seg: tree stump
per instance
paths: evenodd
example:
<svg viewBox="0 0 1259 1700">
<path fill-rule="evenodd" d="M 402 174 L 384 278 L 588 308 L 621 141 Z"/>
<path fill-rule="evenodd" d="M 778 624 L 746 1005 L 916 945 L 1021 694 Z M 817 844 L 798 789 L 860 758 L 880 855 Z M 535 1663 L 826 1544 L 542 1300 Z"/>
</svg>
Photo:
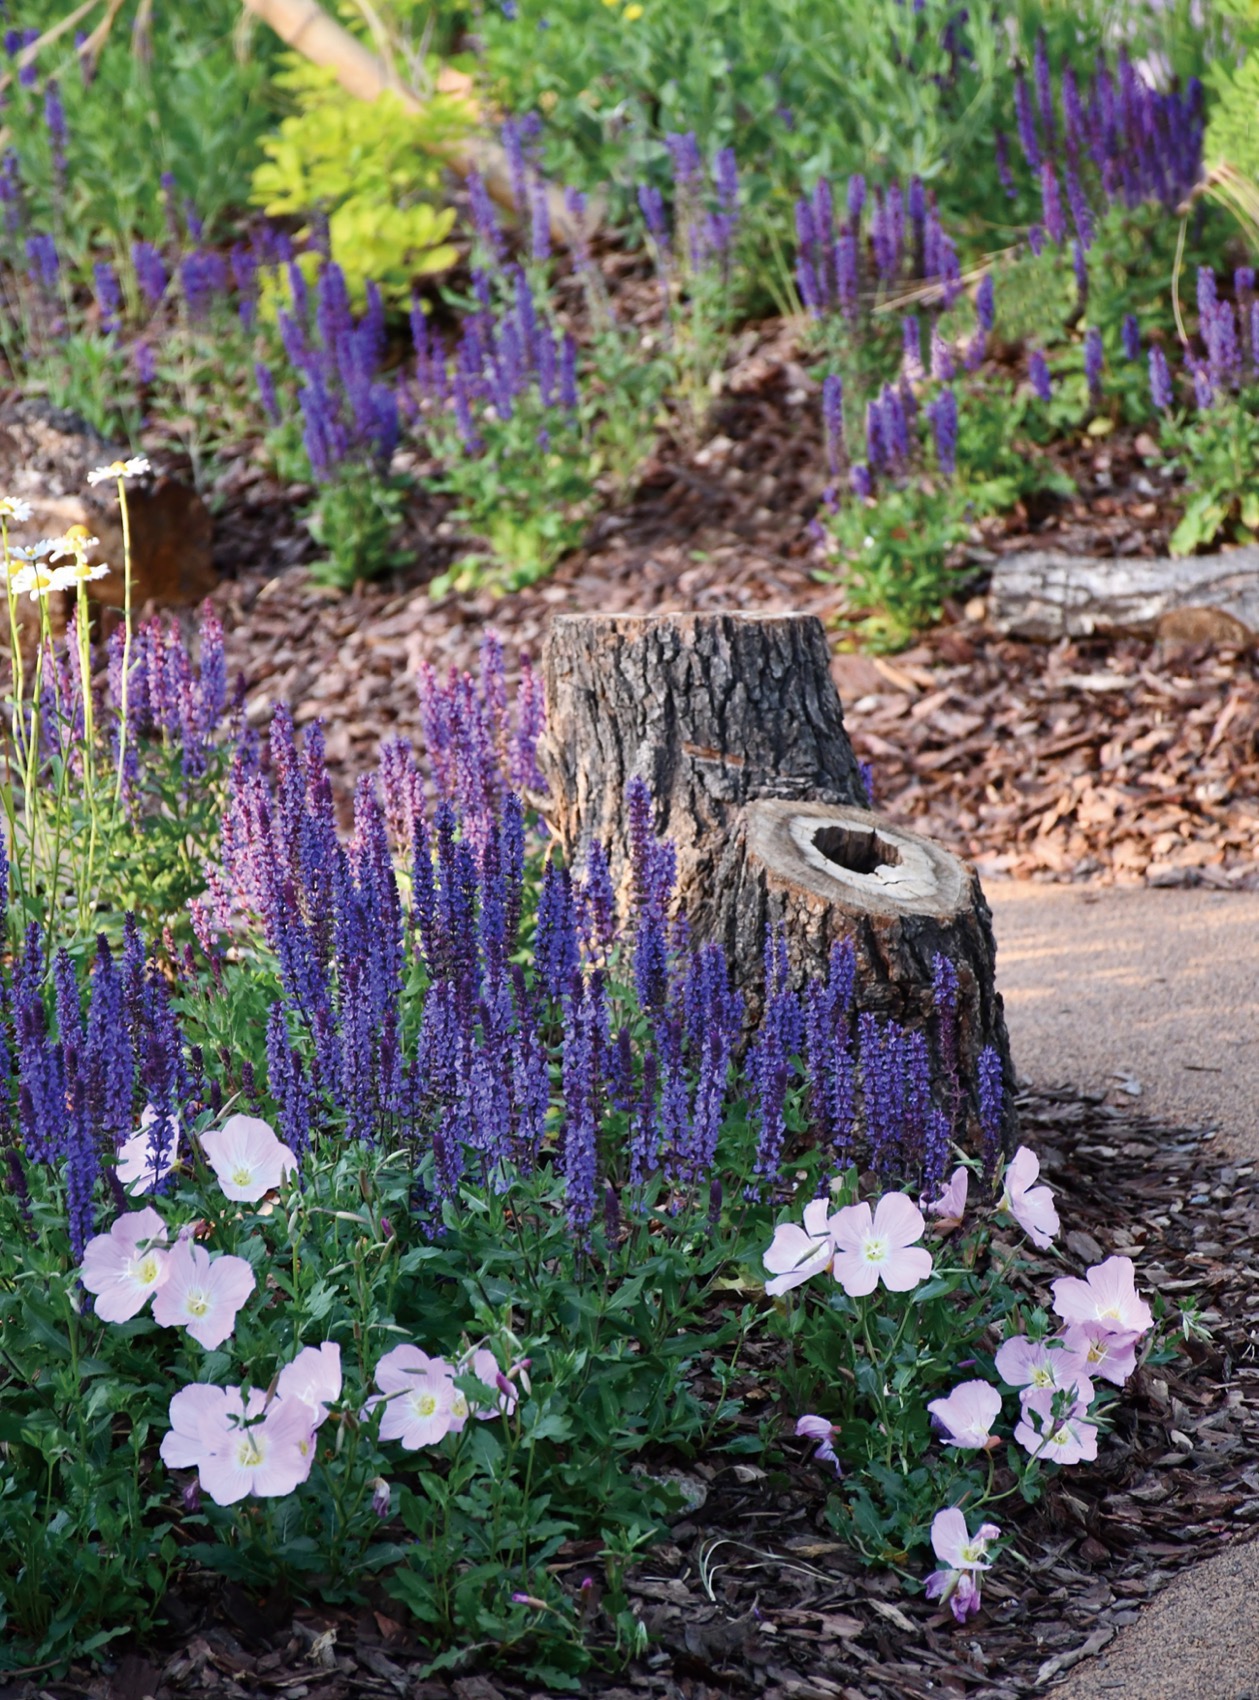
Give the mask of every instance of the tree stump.
<svg viewBox="0 0 1259 1700">
<path fill-rule="evenodd" d="M 1014 1078 L 1001 998 L 995 988 L 995 945 L 988 908 L 975 871 L 943 848 L 871 811 L 829 670 L 829 647 L 818 619 L 795 615 L 559 616 L 551 626 L 542 654 L 549 729 L 544 748 L 554 824 L 572 864 L 580 866 L 593 839 L 602 841 L 623 905 L 628 897 L 630 870 L 626 787 L 638 775 L 653 792 L 656 832 L 677 848 L 677 902 L 686 912 L 693 940 L 720 942 L 755 1020 L 763 1000 L 766 927 L 783 927 L 794 986 L 827 971 L 832 943 L 851 938 L 857 957 L 856 1008 L 925 1032 L 942 1071 L 932 992 L 937 957 L 952 963 L 958 982 L 957 1058 L 976 1113 L 977 1057 L 989 1045 L 999 1053 L 1006 1089 L 1006 1139 L 1014 1138 Z"/>
</svg>

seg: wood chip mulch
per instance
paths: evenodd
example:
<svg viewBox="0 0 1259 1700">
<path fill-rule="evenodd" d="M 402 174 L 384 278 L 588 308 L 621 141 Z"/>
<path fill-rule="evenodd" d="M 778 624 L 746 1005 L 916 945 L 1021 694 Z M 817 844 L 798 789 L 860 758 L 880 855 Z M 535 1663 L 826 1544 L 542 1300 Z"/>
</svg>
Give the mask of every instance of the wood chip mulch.
<svg viewBox="0 0 1259 1700">
<path fill-rule="evenodd" d="M 216 548 L 231 662 L 249 679 L 251 714 L 259 724 L 277 700 L 289 701 L 300 720 L 324 719 L 332 767 L 348 797 L 355 775 L 372 764 L 382 735 L 418 736 L 415 665 L 470 667 L 487 624 L 502 635 L 511 665 L 522 650 L 536 658 L 553 613 L 777 608 L 818 614 L 843 641 L 844 591 L 815 577 L 819 557 L 809 530 L 824 480 L 818 394 L 791 326 L 773 322 L 745 333 L 700 446 L 662 441 L 632 497 L 595 517 L 584 543 L 544 582 L 504 596 L 484 590 L 433 598 L 427 586 L 465 547 L 416 465 L 422 488 L 408 516 L 406 572 L 343 596 L 313 587 L 303 567 L 315 552 L 293 509 L 306 492 L 282 489 L 267 477 L 247 444 L 222 472 L 216 492 Z M 978 861 L 982 870 L 1040 879 L 1259 887 L 1259 671 L 1254 654 L 1225 649 L 1167 649 L 1136 641 L 1048 646 L 1002 640 L 986 628 L 974 596 L 910 652 L 886 660 L 837 654 L 835 669 L 855 747 L 874 765 L 879 806 Z M 1033 547 L 1106 555 L 1156 554 L 1167 546 L 1171 485 L 1149 457 L 1156 446 L 1128 429 L 1106 438 L 1064 442 L 1056 453 L 1079 487 L 1076 497 L 1039 497 L 981 528 L 988 554 Z"/>
<path fill-rule="evenodd" d="M 1058 1194 L 1065 1230 L 1060 1263 L 1040 1258 L 1030 1271 L 1035 1290 L 1116 1250 L 1135 1258 L 1141 1286 L 1174 1307 L 1195 1305 L 1210 1340 L 1181 1339 L 1171 1363 L 1143 1368 L 1128 1387 L 1096 1465 L 1063 1472 L 1034 1509 L 1006 1500 L 998 1519 L 1017 1532 L 1016 1548 L 985 1581 L 983 1613 L 962 1629 L 890 1574 L 866 1570 L 833 1538 L 823 1514 L 826 1483 L 791 1439 L 765 1466 L 711 1455 L 684 1466 L 705 1499 L 633 1575 L 629 1591 L 653 1634 L 646 1659 L 614 1677 L 588 1679 L 582 1691 L 605 1700 L 711 1700 L 744 1695 L 779 1700 L 913 1700 L 942 1695 L 1018 1700 L 1102 1648 L 1177 1571 L 1256 1529 L 1259 1514 L 1259 1365 L 1254 1336 L 1259 1313 L 1259 1198 L 1253 1166 L 1223 1163 L 1205 1138 L 1066 1090 L 1023 1096 L 1023 1126 Z M 173 1629 L 165 1644 L 119 1651 L 101 1668 L 74 1667 L 61 1681 L 18 1675 L 0 1679 L 2 1700 L 359 1700 L 541 1700 L 544 1691 L 501 1670 L 424 1677 L 424 1654 L 382 1600 L 376 1610 L 317 1610 L 192 1583 L 170 1602 Z M 561 1571 L 575 1582 L 594 1568 L 588 1550 L 561 1556 Z M 766 1407 L 747 1416 L 754 1429 Z"/>
</svg>

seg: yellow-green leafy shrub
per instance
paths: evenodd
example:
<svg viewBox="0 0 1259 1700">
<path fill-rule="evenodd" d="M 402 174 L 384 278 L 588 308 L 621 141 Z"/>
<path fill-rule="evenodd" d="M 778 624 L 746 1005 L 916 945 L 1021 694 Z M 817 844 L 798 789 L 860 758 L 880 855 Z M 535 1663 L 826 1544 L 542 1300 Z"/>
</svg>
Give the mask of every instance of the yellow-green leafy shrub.
<svg viewBox="0 0 1259 1700">
<path fill-rule="evenodd" d="M 253 198 L 271 216 L 327 216 L 333 258 L 342 268 L 353 296 L 362 301 L 366 280 L 373 279 L 388 298 L 405 299 L 414 278 L 448 269 L 458 255 L 448 238 L 455 219 L 454 209 L 440 206 L 443 158 L 472 126 L 473 105 L 460 95 L 436 92 L 416 111 L 391 90 L 367 103 L 343 91 L 331 73 L 295 59 L 275 80 L 295 98 L 297 108 L 264 143 L 265 160 L 253 173 Z"/>
</svg>

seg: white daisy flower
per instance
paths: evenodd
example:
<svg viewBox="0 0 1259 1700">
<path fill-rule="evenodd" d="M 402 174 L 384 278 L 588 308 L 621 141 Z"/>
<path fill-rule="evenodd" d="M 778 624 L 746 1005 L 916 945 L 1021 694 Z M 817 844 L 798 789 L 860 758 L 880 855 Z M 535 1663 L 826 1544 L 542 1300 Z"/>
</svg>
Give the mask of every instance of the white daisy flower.
<svg viewBox="0 0 1259 1700">
<path fill-rule="evenodd" d="M 115 461 L 107 465 L 96 468 L 88 474 L 88 483 L 93 486 L 100 482 L 139 477 L 149 474 L 152 470 L 151 464 L 147 457 L 138 456 L 124 460 Z"/>
</svg>

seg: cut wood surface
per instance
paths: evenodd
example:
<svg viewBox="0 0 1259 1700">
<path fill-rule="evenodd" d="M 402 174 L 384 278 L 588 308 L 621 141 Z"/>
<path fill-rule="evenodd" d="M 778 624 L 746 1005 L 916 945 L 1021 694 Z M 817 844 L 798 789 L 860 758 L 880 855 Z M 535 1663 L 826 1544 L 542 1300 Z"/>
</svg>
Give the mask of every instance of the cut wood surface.
<svg viewBox="0 0 1259 1700">
<path fill-rule="evenodd" d="M 992 1044 L 1003 1060 L 1011 1107 L 1015 1088 L 1001 1001 L 995 989 L 995 947 L 988 908 L 974 870 L 934 843 L 870 811 L 830 670 L 829 645 L 817 618 L 797 615 L 560 616 L 543 647 L 549 730 L 544 755 L 551 792 L 551 819 L 571 861 L 580 868 L 592 839 L 603 843 L 623 901 L 629 888 L 627 785 L 634 776 L 646 779 L 654 795 L 656 831 L 677 849 L 678 901 L 687 914 L 693 940 L 720 942 L 754 1018 L 761 1006 L 765 933 L 770 925 L 783 928 L 794 985 L 826 972 L 832 943 L 851 938 L 858 956 L 856 1007 L 927 1033 L 942 1072 L 931 989 L 937 957 L 952 961 L 959 984 L 957 1040 L 963 1075 L 973 1080 L 979 1051 Z"/>
<path fill-rule="evenodd" d="M 989 594 L 989 618 L 997 630 L 1013 636 L 1050 641 L 1065 637 L 1131 635 L 1172 639 L 1250 643 L 1259 633 L 1259 547 L 1251 546 L 1207 556 L 1156 559 L 1082 558 L 1040 551 L 1004 555 L 994 566 Z"/>
</svg>

